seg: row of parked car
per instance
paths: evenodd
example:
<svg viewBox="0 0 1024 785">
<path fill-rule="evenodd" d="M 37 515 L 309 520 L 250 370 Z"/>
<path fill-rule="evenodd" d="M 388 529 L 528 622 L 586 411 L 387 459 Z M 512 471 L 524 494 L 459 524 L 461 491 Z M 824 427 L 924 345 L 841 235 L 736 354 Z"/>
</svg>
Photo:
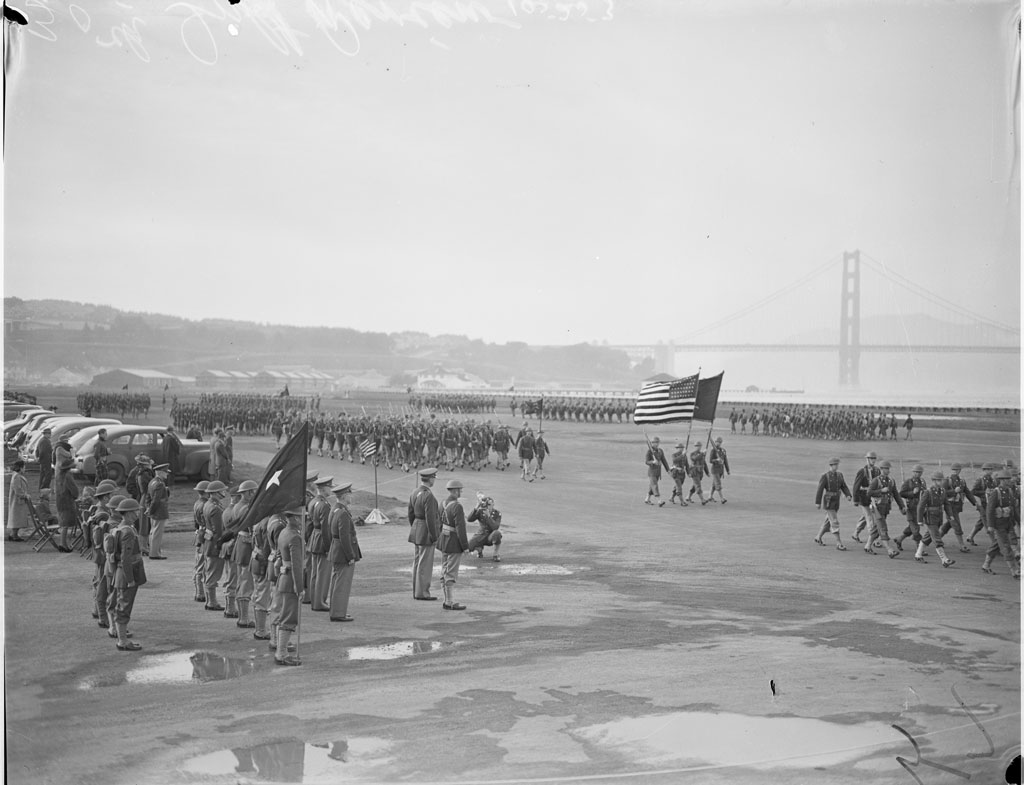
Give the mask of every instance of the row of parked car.
<svg viewBox="0 0 1024 785">
<path fill-rule="evenodd" d="M 158 463 L 166 461 L 165 441 L 168 426 L 152 425 L 125 425 L 119 420 L 60 414 L 34 405 L 4 401 L 4 437 L 6 463 L 19 458 L 29 466 L 38 463 L 37 449 L 45 429 L 51 429 L 50 440 L 55 445 L 62 440 L 69 442 L 75 461 L 73 473 L 91 481 L 95 475 L 93 451 L 100 430 L 105 428 L 108 448 L 111 452 L 107 462 L 109 478 L 121 483 L 126 478 L 138 455 L 145 454 Z M 180 439 L 182 445 L 179 455 L 179 476 L 195 479 L 209 479 L 210 445 L 208 441 Z"/>
</svg>

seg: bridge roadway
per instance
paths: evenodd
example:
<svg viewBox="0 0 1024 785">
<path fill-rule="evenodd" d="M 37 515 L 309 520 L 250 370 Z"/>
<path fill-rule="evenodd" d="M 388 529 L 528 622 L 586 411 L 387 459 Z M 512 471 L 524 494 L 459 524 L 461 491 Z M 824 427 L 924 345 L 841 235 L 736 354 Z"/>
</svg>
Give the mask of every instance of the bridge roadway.
<svg viewBox="0 0 1024 785">
<path fill-rule="evenodd" d="M 804 344 L 790 343 L 768 344 L 740 344 L 721 343 L 717 344 L 677 344 L 610 346 L 609 348 L 652 356 L 659 352 L 669 351 L 676 352 L 760 352 L 764 351 L 781 352 L 838 352 L 840 347 L 836 344 Z M 852 351 L 873 353 L 913 354 L 918 353 L 995 354 L 1020 354 L 1021 346 L 977 345 L 861 344 Z"/>
</svg>

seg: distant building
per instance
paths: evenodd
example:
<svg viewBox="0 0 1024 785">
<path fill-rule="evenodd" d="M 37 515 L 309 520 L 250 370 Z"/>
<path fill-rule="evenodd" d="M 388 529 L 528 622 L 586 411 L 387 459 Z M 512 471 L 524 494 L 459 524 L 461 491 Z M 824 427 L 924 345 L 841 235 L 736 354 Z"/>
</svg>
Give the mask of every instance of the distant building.
<svg viewBox="0 0 1024 785">
<path fill-rule="evenodd" d="M 127 385 L 129 391 L 163 389 L 165 385 L 174 385 L 179 382 L 178 378 L 162 372 L 146 369 L 117 369 L 94 375 L 90 386 L 108 390 L 121 390 Z"/>
<path fill-rule="evenodd" d="M 421 390 L 451 390 L 490 389 L 490 385 L 482 378 L 459 369 L 446 369 L 438 364 L 430 368 L 416 372 L 417 388 Z"/>
</svg>

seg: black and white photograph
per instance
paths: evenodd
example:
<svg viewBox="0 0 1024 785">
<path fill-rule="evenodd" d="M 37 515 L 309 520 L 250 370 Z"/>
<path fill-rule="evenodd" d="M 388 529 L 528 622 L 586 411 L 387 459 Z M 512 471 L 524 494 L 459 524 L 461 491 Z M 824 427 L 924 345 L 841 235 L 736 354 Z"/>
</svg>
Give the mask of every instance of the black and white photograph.
<svg viewBox="0 0 1024 785">
<path fill-rule="evenodd" d="M 1021 783 L 1021 5 L 1009 0 L 15 0 L 4 8 L 4 780 L 13 785 L 532 784 L 927 785 Z"/>
</svg>

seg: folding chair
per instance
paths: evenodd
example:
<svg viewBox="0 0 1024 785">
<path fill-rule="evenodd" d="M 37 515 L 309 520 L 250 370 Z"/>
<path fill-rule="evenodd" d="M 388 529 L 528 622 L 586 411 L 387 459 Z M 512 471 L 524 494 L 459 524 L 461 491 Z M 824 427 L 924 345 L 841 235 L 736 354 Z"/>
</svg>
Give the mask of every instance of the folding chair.
<svg viewBox="0 0 1024 785">
<path fill-rule="evenodd" d="M 40 520 L 32 504 L 28 504 L 29 516 L 32 521 L 34 529 L 33 535 L 37 540 L 32 547 L 33 551 L 38 553 L 45 548 L 47 542 L 59 551 L 59 545 L 54 536 L 59 534 L 59 527 L 55 525 L 48 525 Z"/>
</svg>

